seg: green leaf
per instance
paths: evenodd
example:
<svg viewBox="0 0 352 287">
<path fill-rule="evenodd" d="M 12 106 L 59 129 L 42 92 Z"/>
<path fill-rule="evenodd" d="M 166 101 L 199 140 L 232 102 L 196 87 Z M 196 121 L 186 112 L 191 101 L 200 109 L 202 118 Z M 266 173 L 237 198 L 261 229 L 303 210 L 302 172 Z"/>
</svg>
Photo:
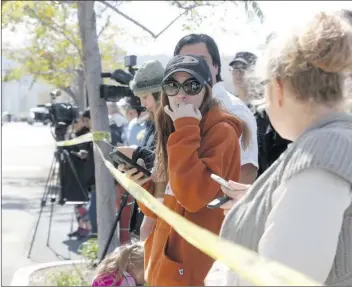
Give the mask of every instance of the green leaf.
<svg viewBox="0 0 352 287">
<path fill-rule="evenodd" d="M 67 87 L 72 85 L 77 75 L 76 70 L 81 68 L 83 65 L 81 57 L 82 51 L 77 20 L 77 8 L 76 3 L 55 1 L 10 1 L 4 6 L 2 11 L 3 19 L 2 27 L 8 29 L 12 28 L 15 31 L 18 24 L 25 25 L 29 31 L 29 44 L 25 48 L 11 47 L 3 50 L 3 55 L 9 59 L 19 64 L 20 67 L 7 72 L 2 78 L 7 81 L 17 79 L 26 74 L 31 74 L 39 80 L 44 81 L 57 87 Z M 101 37 L 99 44 L 102 56 L 103 68 L 109 71 L 112 71 L 120 67 L 119 58 L 125 52 L 117 47 L 113 39 L 119 29 L 115 27 L 111 30 L 109 24 Z"/>
</svg>

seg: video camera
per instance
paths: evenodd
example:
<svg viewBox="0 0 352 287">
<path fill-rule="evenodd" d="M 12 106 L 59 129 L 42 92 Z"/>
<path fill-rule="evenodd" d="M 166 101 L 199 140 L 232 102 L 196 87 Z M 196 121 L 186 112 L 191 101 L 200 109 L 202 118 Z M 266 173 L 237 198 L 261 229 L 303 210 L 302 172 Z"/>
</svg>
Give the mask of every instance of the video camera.
<svg viewBox="0 0 352 287">
<path fill-rule="evenodd" d="M 117 69 L 112 73 L 102 73 L 101 76 L 103 78 L 110 78 L 121 84 L 122 86 L 107 85 L 103 84 L 100 87 L 100 97 L 109 102 L 117 102 L 123 98 L 128 98 L 134 103 L 134 107 L 139 110 L 143 111 L 145 110 L 141 105 L 139 97 L 135 96 L 129 87 L 129 83 L 133 78 L 137 69 L 133 67 L 137 64 L 137 57 L 134 55 L 124 56 L 124 64 L 126 68 L 128 68 L 129 73 L 128 73 L 121 69 Z"/>
<path fill-rule="evenodd" d="M 69 103 L 53 103 L 56 98 L 61 96 L 61 92 L 59 90 L 55 90 L 50 93 L 51 99 L 51 103 L 44 104 L 48 111 L 52 124 L 55 128 L 55 138 L 58 140 L 62 140 L 67 130 L 68 126 L 77 120 L 79 116 L 79 112 L 78 107 Z"/>
</svg>

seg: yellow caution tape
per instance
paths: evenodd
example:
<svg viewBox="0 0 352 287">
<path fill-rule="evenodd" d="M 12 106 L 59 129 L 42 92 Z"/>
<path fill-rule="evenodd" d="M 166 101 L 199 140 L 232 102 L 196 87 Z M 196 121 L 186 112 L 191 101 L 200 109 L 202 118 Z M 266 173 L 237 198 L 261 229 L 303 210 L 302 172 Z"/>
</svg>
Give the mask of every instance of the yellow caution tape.
<svg viewBox="0 0 352 287">
<path fill-rule="evenodd" d="M 135 198 L 142 203 L 170 225 L 180 235 L 191 244 L 202 251 L 213 259 L 221 261 L 227 265 L 237 274 L 256 285 L 263 286 L 321 286 L 321 284 L 315 282 L 303 275 L 283 265 L 273 261 L 265 259 L 256 253 L 241 246 L 222 239 L 213 233 L 187 220 L 183 217 L 174 212 L 158 201 L 144 189 L 134 182 L 130 180 L 122 173 L 115 168 L 110 162 L 106 160 L 102 152 L 98 146 L 94 145 L 101 156 L 106 166 L 117 181 Z"/>
<path fill-rule="evenodd" d="M 111 135 L 109 132 L 101 131 L 93 131 L 95 132 L 88 133 L 73 139 L 64 141 L 57 142 L 57 146 L 71 146 L 88 142 L 95 141 L 93 142 L 102 141 L 106 139 L 110 142 L 111 140 Z"/>
</svg>

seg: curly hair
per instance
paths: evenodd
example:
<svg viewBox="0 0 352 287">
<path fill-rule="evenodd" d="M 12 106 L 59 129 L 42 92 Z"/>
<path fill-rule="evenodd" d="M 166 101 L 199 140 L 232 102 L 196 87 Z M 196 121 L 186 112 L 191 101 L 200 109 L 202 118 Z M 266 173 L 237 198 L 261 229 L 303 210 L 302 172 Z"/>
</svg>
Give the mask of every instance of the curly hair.
<svg viewBox="0 0 352 287">
<path fill-rule="evenodd" d="M 276 79 L 284 81 L 293 92 L 299 100 L 309 101 L 322 104 L 333 104 L 344 100 L 344 83 L 346 72 L 352 72 L 352 28 L 346 16 L 342 17 L 336 13 L 320 12 L 305 26 L 303 32 L 290 34 L 283 37 L 276 37 L 270 42 L 266 57 L 261 62 L 264 72 L 265 80 L 270 79 Z"/>
</svg>

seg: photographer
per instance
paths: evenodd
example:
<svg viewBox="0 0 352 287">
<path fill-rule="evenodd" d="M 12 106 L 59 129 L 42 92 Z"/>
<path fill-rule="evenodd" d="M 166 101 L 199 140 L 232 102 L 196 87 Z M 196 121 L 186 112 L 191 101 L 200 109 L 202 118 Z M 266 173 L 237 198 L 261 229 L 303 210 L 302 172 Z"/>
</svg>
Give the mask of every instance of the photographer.
<svg viewBox="0 0 352 287">
<path fill-rule="evenodd" d="M 67 236 L 71 237 L 76 237 L 79 239 L 86 237 L 91 233 L 97 233 L 96 212 L 96 197 L 94 187 L 95 184 L 94 169 L 85 171 L 85 179 L 87 179 L 87 185 L 89 186 L 90 194 L 90 201 L 88 205 L 80 204 L 74 206 L 76 217 L 78 224 L 78 229 Z M 72 138 L 78 137 L 91 132 L 90 110 L 88 109 L 83 112 L 83 113 L 77 124 L 74 127 L 74 133 L 72 134 Z M 80 144 L 70 152 L 70 153 L 82 160 L 86 161 L 88 158 L 93 159 L 93 147 L 91 142 L 87 143 Z"/>
</svg>

